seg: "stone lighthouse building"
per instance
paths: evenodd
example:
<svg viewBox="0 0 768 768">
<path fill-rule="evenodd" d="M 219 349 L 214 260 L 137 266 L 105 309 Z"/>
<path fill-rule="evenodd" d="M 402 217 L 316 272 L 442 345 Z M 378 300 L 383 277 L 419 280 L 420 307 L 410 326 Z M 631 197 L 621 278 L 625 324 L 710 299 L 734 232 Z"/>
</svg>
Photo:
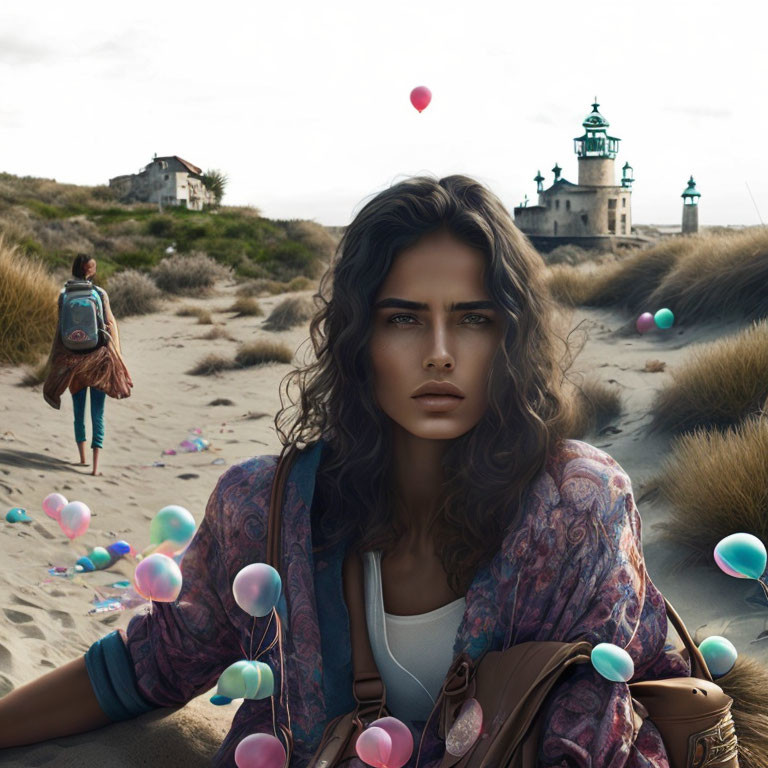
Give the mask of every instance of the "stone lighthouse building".
<svg viewBox="0 0 768 768">
<path fill-rule="evenodd" d="M 616 185 L 615 160 L 618 153 L 620 139 L 608 134 L 609 122 L 598 110 L 599 105 L 595 99 L 592 109 L 583 122 L 584 134 L 574 139 L 574 149 L 578 159 L 578 183 L 574 184 L 561 176 L 562 170 L 557 163 L 552 170 L 555 179 L 550 187 L 544 188 L 544 178 L 539 171 L 534 179 L 537 184 L 538 204 L 533 206 L 523 205 L 514 208 L 515 223 L 529 238 L 540 251 L 549 251 L 561 244 L 571 243 L 586 248 L 608 250 L 619 244 L 635 245 L 643 240 L 632 236 L 631 193 L 634 180 L 632 167 L 626 162 L 622 168 L 621 184 Z"/>
<path fill-rule="evenodd" d="M 681 195 L 684 201 L 683 205 L 682 228 L 682 234 L 698 233 L 698 199 L 701 195 L 697 189 L 692 174 L 687 187 Z"/>
</svg>

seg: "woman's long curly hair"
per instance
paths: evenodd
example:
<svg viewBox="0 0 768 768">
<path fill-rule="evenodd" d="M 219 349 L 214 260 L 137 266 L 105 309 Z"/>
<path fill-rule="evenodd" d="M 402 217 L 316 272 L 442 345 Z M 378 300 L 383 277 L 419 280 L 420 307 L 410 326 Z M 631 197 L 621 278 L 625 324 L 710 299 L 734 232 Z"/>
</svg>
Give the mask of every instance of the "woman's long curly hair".
<svg viewBox="0 0 768 768">
<path fill-rule="evenodd" d="M 540 255 L 517 228 L 500 200 L 478 181 L 461 174 L 438 179 L 427 176 L 412 177 L 391 186 L 366 203 L 347 228 L 313 298 L 318 309 L 309 326 L 316 361 L 292 371 L 282 381 L 299 382 L 300 403 L 281 407 L 274 420 L 282 444 L 311 444 L 322 436 L 327 443 L 316 479 L 318 521 L 326 547 L 352 534 L 358 552 L 378 548 L 387 554 L 403 534 L 394 511 L 403 507 L 390 479 L 393 463 L 390 418 L 375 404 L 369 347 L 374 299 L 396 256 L 426 235 L 442 228 L 485 255 L 484 286 L 506 320 L 505 336 L 493 360 L 488 385 L 488 409 L 473 429 L 452 441 L 443 458 L 444 487 L 434 526 L 435 548 L 455 593 L 464 594 L 478 568 L 498 551 L 504 531 L 524 502 L 525 491 L 572 426 L 572 399 L 564 383 L 572 358 L 568 342 L 558 337 L 555 306 L 545 282 L 546 268 Z M 569 364 L 562 370 L 556 350 L 558 340 L 564 344 Z M 301 409 L 293 420 L 284 414 L 290 406 Z M 289 421 L 287 435 L 280 426 L 282 421 Z"/>
</svg>

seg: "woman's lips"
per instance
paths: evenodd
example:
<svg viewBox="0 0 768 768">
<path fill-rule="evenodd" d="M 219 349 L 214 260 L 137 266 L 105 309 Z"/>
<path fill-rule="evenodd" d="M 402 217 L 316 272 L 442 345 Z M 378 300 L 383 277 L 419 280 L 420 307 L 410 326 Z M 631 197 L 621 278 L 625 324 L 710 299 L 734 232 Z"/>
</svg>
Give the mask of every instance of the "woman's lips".
<svg viewBox="0 0 768 768">
<path fill-rule="evenodd" d="M 416 401 L 426 410 L 438 412 L 452 410 L 458 406 L 464 398 L 448 395 L 432 395 L 430 394 L 412 398 Z"/>
</svg>

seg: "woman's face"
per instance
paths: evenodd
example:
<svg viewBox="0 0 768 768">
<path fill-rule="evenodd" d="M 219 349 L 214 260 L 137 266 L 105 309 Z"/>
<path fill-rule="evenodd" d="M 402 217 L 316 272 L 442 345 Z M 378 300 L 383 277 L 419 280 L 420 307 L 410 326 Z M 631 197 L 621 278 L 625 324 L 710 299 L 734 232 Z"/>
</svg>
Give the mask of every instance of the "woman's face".
<svg viewBox="0 0 768 768">
<path fill-rule="evenodd" d="M 85 276 L 88 278 L 95 274 L 96 270 L 96 262 L 94 259 L 90 259 L 85 266 Z"/>
<path fill-rule="evenodd" d="M 504 335 L 504 315 L 490 307 L 451 310 L 451 303 L 492 302 L 483 285 L 484 255 L 443 231 L 424 236 L 416 245 L 398 254 L 374 301 L 370 347 L 374 379 L 374 393 L 378 405 L 393 422 L 416 437 L 443 440 L 457 438 L 472 429 L 482 417 L 487 407 L 487 387 L 493 358 Z M 412 396 L 418 386 L 431 381 L 449 381 L 465 394 L 451 410 L 432 411 Z M 424 304 L 425 308 L 376 307 L 380 301 L 395 299 Z"/>
</svg>

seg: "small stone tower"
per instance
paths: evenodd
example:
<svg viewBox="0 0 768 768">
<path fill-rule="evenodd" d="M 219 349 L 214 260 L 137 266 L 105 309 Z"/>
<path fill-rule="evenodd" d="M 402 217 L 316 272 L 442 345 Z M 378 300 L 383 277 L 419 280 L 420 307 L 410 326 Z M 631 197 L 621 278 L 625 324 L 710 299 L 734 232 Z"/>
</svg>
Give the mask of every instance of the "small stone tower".
<svg viewBox="0 0 768 768">
<path fill-rule="evenodd" d="M 681 195 L 684 201 L 683 205 L 682 230 L 683 234 L 698 233 L 698 198 L 702 195 L 696 188 L 692 174 L 687 187 Z"/>
<path fill-rule="evenodd" d="M 609 123 L 598 111 L 599 105 L 595 99 L 592 112 L 585 119 L 582 124 L 585 129 L 584 135 L 574 139 L 574 148 L 578 158 L 578 185 L 590 187 L 601 186 L 615 186 L 614 160 L 618 152 L 620 139 L 606 135 Z"/>
</svg>

